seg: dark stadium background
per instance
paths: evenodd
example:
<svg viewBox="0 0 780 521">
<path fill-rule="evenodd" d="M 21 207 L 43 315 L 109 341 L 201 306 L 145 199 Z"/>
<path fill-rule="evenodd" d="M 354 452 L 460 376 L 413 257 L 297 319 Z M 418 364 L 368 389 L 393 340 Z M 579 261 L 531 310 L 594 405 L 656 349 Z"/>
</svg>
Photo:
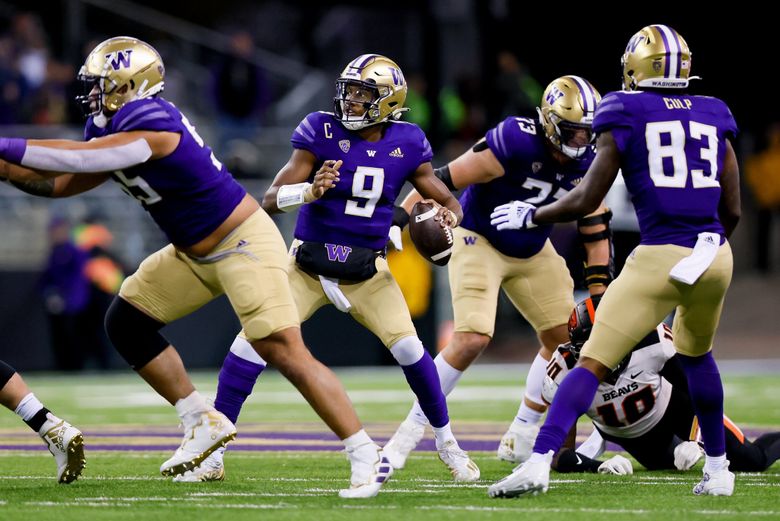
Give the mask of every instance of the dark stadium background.
<svg viewBox="0 0 780 521">
<path fill-rule="evenodd" d="M 40 2 L 0 0 L 0 33 L 7 33 L 16 12 L 33 12 L 42 22 L 50 55 L 75 71 L 83 59 L 86 42 L 117 35 L 134 35 L 159 47 L 168 68 L 179 73 L 170 78 L 167 92 L 177 104 L 182 103 L 211 137 L 206 139 L 218 149 L 218 129 L 208 90 L 192 87 L 209 83 L 203 78 L 225 54 L 226 34 L 239 29 L 248 30 L 255 38 L 257 62 L 267 74 L 269 96 L 267 110 L 258 131 L 260 161 L 248 160 L 241 178 L 261 193 L 289 152 L 288 133 L 308 110 L 331 110 L 332 80 L 353 56 L 368 52 L 384 53 L 399 62 L 407 77 L 420 74 L 428 86 L 431 120 L 428 131 L 439 165 L 497 122 L 505 101 L 498 87 L 497 54 L 509 50 L 542 86 L 562 74 L 582 74 L 603 93 L 620 88 L 620 56 L 630 36 L 646 24 L 663 23 L 678 29 L 693 51 L 693 73 L 704 79 L 693 84 L 692 92 L 717 96 L 728 102 L 742 131 L 736 150 L 742 159 L 763 146 L 765 128 L 780 119 L 777 98 L 774 37 L 776 21 L 747 3 L 733 4 L 721 10 L 684 8 L 673 3 L 626 2 L 615 4 L 461 0 L 376 2 L 228 1 L 217 2 L 65 0 Z M 778 275 L 759 273 L 754 267 L 755 203 L 745 186 L 743 221 L 733 239 L 737 270 L 722 325 L 717 353 L 724 357 L 776 357 L 780 326 L 771 313 L 780 301 Z M 11 227 L 28 226 L 17 221 L 0 223 L 0 357 L 20 369 L 53 369 L 49 335 L 36 291 L 41 262 L 4 263 L 2 246 Z M 340 366 L 390 362 L 375 338 L 332 308 L 318 314 L 304 330 L 312 350 L 325 362 Z M 238 327 L 224 302 L 218 302 L 168 332 L 190 367 L 218 365 Z M 505 301 L 501 301 L 495 342 L 485 355 L 487 361 L 529 362 L 536 347 L 532 331 Z M 478 125 L 454 136 L 447 129 L 435 93 L 443 86 L 457 87 L 467 110 L 478 105 L 484 116 Z M 274 105 L 296 86 L 297 75 L 322 74 L 328 81 L 300 112 L 284 119 Z M 416 321 L 425 344 L 435 349 L 439 322 L 447 316 L 446 277 L 436 276 L 430 309 Z M 24 126 L 21 120 L 0 128 L 0 134 L 30 137 L 29 132 L 58 135 L 59 129 Z M 567 252 L 575 276 L 577 271 L 577 248 L 571 245 L 571 228 L 558 231 L 561 250 Z M 616 245 L 621 258 L 632 248 L 636 236 L 628 231 L 618 231 Z M 777 268 L 779 234 L 775 232 L 770 268 Z M 28 233 L 45 233 L 40 221 Z M 77 122 L 69 120 L 65 125 L 78 134 Z M 114 354 L 111 367 L 124 367 Z M 8 202 L 0 190 L 0 208 Z M 282 221 L 283 231 L 292 224 Z"/>
</svg>

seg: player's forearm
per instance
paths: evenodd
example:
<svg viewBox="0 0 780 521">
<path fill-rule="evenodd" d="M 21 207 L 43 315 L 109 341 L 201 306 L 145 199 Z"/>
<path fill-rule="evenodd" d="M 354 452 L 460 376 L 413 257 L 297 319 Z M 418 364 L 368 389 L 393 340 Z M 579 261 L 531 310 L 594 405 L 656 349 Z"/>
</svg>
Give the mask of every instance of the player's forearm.
<svg viewBox="0 0 780 521">
<path fill-rule="evenodd" d="M 453 196 L 450 193 L 449 196 L 442 202 L 443 206 L 447 207 L 457 218 L 457 224 L 461 223 L 463 218 L 463 211 L 458 199 Z"/>
<path fill-rule="evenodd" d="M 281 212 L 277 206 L 276 202 L 277 198 L 278 186 L 272 185 L 265 193 L 261 202 L 261 206 L 267 213 L 272 214 Z"/>
<path fill-rule="evenodd" d="M 71 146 L 77 142 L 58 140 L 32 140 L 0 138 L 0 158 L 13 163 L 34 169 L 72 173 L 102 173 L 125 169 L 147 161 L 152 155 L 152 151 L 146 140 L 142 138 L 123 144 L 99 148 L 83 148 L 84 144 L 78 147 Z"/>
<path fill-rule="evenodd" d="M 600 202 L 600 197 L 591 197 L 578 187 L 554 203 L 538 208 L 534 215 L 533 222 L 536 224 L 551 224 L 559 222 L 568 222 L 573 221 L 596 210 Z"/>
<path fill-rule="evenodd" d="M 400 206 L 409 214 L 416 203 L 424 199 L 418 191 L 414 189 L 405 197 Z"/>
<path fill-rule="evenodd" d="M 40 172 L 13 164 L 6 161 L 0 161 L 0 178 L 8 182 L 20 190 L 33 195 L 45 197 L 54 197 L 55 181 L 51 173 Z"/>
</svg>

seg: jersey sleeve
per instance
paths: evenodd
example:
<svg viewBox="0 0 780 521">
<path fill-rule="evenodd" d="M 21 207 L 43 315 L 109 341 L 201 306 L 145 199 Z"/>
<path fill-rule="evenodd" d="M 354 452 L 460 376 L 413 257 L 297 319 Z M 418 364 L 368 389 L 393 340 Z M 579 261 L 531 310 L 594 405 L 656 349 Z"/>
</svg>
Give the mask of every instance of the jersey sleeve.
<svg viewBox="0 0 780 521">
<path fill-rule="evenodd" d="M 593 126 L 593 130 L 597 135 L 606 132 L 611 132 L 619 151 L 624 152 L 631 135 L 631 117 L 627 109 L 625 100 L 616 93 L 611 93 L 604 96 L 598 106 L 594 117 Z"/>
<path fill-rule="evenodd" d="M 722 107 L 722 123 L 724 131 L 725 136 L 732 141 L 735 139 L 738 133 L 738 127 L 732 113 L 726 103 L 720 100 Z"/>
<path fill-rule="evenodd" d="M 499 125 L 488 131 L 485 137 L 487 144 L 498 160 L 505 168 L 519 152 L 524 149 L 525 145 L 529 139 L 536 135 L 539 130 L 533 121 L 528 118 L 510 117 L 500 123 Z"/>
<path fill-rule="evenodd" d="M 413 138 L 419 144 L 419 148 L 420 154 L 418 166 L 425 163 L 432 161 L 433 155 L 432 148 L 423 130 L 415 125 L 415 131 L 418 135 Z"/>
<path fill-rule="evenodd" d="M 181 122 L 175 119 L 166 105 L 160 99 L 153 98 L 130 103 L 122 107 L 111 122 L 112 132 L 124 132 L 141 130 L 148 131 L 171 132 L 182 132 Z"/>
<path fill-rule="evenodd" d="M 323 113 L 314 112 L 306 116 L 299 124 L 292 133 L 291 140 L 292 146 L 297 149 L 307 150 L 318 157 L 318 152 L 317 143 L 321 141 L 318 136 L 318 132 L 322 132 L 323 126 L 321 121 Z"/>
</svg>

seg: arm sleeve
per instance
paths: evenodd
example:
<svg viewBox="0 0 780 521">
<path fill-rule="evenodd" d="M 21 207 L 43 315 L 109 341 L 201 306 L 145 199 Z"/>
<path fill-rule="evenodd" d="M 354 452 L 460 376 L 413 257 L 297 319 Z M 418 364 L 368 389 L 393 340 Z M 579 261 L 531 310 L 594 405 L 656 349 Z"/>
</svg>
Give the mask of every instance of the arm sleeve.
<svg viewBox="0 0 780 521">
<path fill-rule="evenodd" d="M 21 165 L 35 169 L 73 173 L 99 173 L 125 169 L 147 161 L 152 156 L 152 151 L 145 139 L 139 139 L 124 145 L 106 148 L 87 150 L 70 150 L 37 146 L 27 146 L 21 161 Z"/>
</svg>

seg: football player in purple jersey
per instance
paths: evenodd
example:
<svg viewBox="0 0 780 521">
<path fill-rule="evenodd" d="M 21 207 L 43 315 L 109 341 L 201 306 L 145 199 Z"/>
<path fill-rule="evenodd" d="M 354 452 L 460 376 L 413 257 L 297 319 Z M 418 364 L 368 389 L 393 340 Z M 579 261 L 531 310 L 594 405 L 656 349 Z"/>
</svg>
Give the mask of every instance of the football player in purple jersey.
<svg viewBox="0 0 780 521">
<path fill-rule="evenodd" d="M 164 67 L 158 52 L 148 44 L 129 37 L 115 37 L 101 43 L 89 54 L 79 76 L 86 83 L 87 93 L 79 99 L 89 116 L 85 130 L 86 141 L 0 139 L 1 175 L 23 190 L 41 196 L 60 197 L 81 193 L 111 178 L 141 203 L 172 243 L 145 259 L 134 274 L 125 281 L 106 315 L 106 328 L 111 341 L 128 363 L 162 396 L 176 407 L 186 434 L 179 449 L 161 467 L 162 475 L 179 475 L 199 465 L 209 454 L 233 439 L 236 433 L 233 423 L 205 401 L 192 385 L 177 351 L 158 332 L 166 324 L 192 312 L 223 293 L 227 295 L 253 350 L 274 365 L 295 385 L 329 427 L 349 447 L 366 434 L 336 374 L 314 359 L 302 341 L 299 318 L 288 280 L 286 248 L 282 236 L 260 204 L 237 183 L 177 107 L 159 96 L 164 84 Z M 364 474 L 375 480 L 367 488 L 376 488 L 392 470 L 374 449 L 372 458 L 360 462 Z"/>
<path fill-rule="evenodd" d="M 592 421 L 595 428 L 590 437 L 575 450 L 564 447 L 553 459 L 553 468 L 559 472 L 596 472 L 628 475 L 634 471 L 631 462 L 619 454 L 603 462 L 596 459 L 605 450 L 606 440 L 618 444 L 646 468 L 688 470 L 704 455 L 697 440 L 699 428 L 692 406 L 686 379 L 674 346 L 672 330 L 662 323 L 637 344 L 632 350 L 602 382 L 586 414 Z M 593 297 L 581 301 L 573 311 L 569 323 L 570 341 L 558 348 L 548 366 L 543 389 L 543 399 L 551 403 L 559 385 L 578 360 L 580 352 L 592 329 L 600 297 Z M 728 417 L 723 416 L 726 439 L 726 452 L 732 471 L 763 472 L 780 458 L 780 432 L 768 432 L 751 442 Z"/>
<path fill-rule="evenodd" d="M 382 55 L 364 54 L 351 61 L 338 78 L 334 112 L 315 112 L 306 116 L 292 134 L 293 153 L 263 198 L 263 207 L 271 213 L 300 208 L 289 262 L 290 282 L 301 321 L 305 321 L 319 308 L 330 303 L 350 315 L 380 338 L 402 368 L 405 376 L 434 429 L 437 451 L 456 481 L 476 481 L 480 470 L 459 446 L 451 430 L 446 403 L 434 362 L 419 340 L 401 291 L 388 268 L 385 252 L 396 200 L 404 183 L 408 181 L 438 209 L 436 219 L 454 228 L 462 216 L 460 204 L 435 175 L 431 164 L 432 151 L 424 132 L 416 125 L 400 121 L 408 88 L 399 66 Z M 242 359 L 242 332 L 234 343 L 220 373 L 216 407 L 235 420 L 262 367 L 262 361 Z M 363 446 L 347 453 L 351 461 L 361 461 L 363 450 L 376 450 L 372 440 L 363 432 Z M 353 472 L 354 495 L 363 495 L 365 476 Z M 222 465 L 216 453 L 204 466 L 203 474 Z M 200 480 L 195 471 L 191 480 Z"/>
<path fill-rule="evenodd" d="M 599 384 L 633 348 L 671 312 L 677 310 L 673 325 L 676 350 L 687 379 L 693 408 L 699 421 L 706 455 L 703 479 L 692 489 L 695 495 L 733 495 L 735 475 L 728 470 L 723 423 L 723 390 L 717 365 L 712 355 L 712 343 L 732 273 L 732 255 L 728 240 L 740 217 L 739 171 L 732 143 L 738 128 L 726 104 L 717 98 L 686 94 L 692 62 L 688 45 L 676 31 L 664 24 L 644 27 L 630 39 L 622 58 L 624 90 L 605 95 L 596 112 L 593 127 L 598 136 L 596 157 L 582 183 L 556 203 L 540 208 L 518 201 L 510 203 L 508 213 L 497 210 L 496 225 L 509 221 L 512 228 L 524 228 L 574 219 L 596 209 L 621 169 L 638 217 L 641 241 L 600 303 L 590 339 L 585 343 L 577 366 L 564 379 L 537 438 L 531 458 L 511 474 L 488 488 L 490 497 L 509 497 L 548 490 L 550 461 L 577 418 L 588 410 Z"/>
<path fill-rule="evenodd" d="M 54 457 L 57 465 L 57 476 L 58 482 L 67 484 L 76 480 L 81 474 L 86 464 L 84 453 L 84 443 L 82 433 L 75 427 L 51 413 L 31 391 L 22 378 L 11 366 L 0 360 L 0 404 L 19 415 L 26 424 L 41 437 Z"/>
<path fill-rule="evenodd" d="M 518 310 L 536 330 L 541 346 L 527 377 L 525 393 L 515 418 L 499 444 L 497 457 L 517 464 L 528 458 L 538 431 L 538 423 L 546 408 L 541 398 L 541 390 L 547 362 L 558 345 L 567 340 L 566 322 L 573 305 L 573 283 L 565 262 L 549 241 L 552 225 L 542 226 L 529 230 L 496 230 L 489 222 L 494 207 L 512 198 L 541 206 L 552 203 L 574 188 L 581 180 L 593 159 L 591 123 L 600 95 L 588 81 L 578 76 L 564 76 L 551 81 L 541 99 L 538 121 L 523 117 L 509 117 L 492 129 L 468 151 L 434 173 L 452 190 L 465 189 L 460 197 L 464 215 L 461 225 L 454 230 L 453 256 L 448 268 L 454 315 L 454 333 L 451 342 L 435 359 L 444 394 L 450 394 L 463 373 L 488 345 L 494 332 L 498 293 L 502 288 Z M 579 222 L 579 230 L 587 251 L 586 279 L 591 294 L 601 294 L 611 280 L 608 224 L 611 215 L 604 206 Z M 402 468 L 408 456 L 422 438 L 428 420 L 416 403 L 384 449 L 394 468 Z M 409 210 L 422 196 L 413 191 L 402 204 Z"/>
</svg>

